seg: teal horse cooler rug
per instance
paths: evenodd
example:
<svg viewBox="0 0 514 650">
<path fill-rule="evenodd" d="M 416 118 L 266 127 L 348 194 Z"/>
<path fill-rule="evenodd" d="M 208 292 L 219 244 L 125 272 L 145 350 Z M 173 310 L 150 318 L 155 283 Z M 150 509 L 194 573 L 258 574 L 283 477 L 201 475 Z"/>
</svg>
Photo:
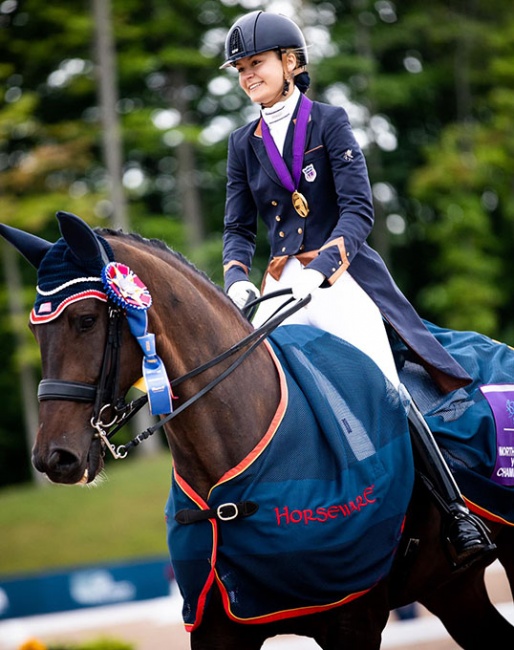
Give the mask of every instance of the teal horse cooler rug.
<svg viewBox="0 0 514 650">
<path fill-rule="evenodd" d="M 282 326 L 270 338 L 270 352 L 275 360 L 281 384 L 280 403 L 272 423 L 255 449 L 215 484 L 205 501 L 175 472 L 166 509 L 169 547 L 176 578 L 184 601 L 183 616 L 187 631 L 192 631 L 199 625 L 213 585 L 219 586 L 228 617 L 242 623 L 260 623 L 312 613 L 338 606 L 365 593 L 389 572 L 400 537 L 414 481 L 414 472 L 405 407 L 376 364 L 356 348 L 325 332 L 305 326 Z"/>
<path fill-rule="evenodd" d="M 472 331 L 456 331 L 439 327 L 427 321 L 426 326 L 452 356 L 462 365 L 473 379 L 472 383 L 447 395 L 440 394 L 427 374 L 422 368 L 411 361 L 406 350 L 399 351 L 399 357 L 405 355 L 401 364 L 400 377 L 424 414 L 427 422 L 434 435 L 470 509 L 487 519 L 510 526 L 514 526 L 514 350 L 509 346 Z"/>
</svg>

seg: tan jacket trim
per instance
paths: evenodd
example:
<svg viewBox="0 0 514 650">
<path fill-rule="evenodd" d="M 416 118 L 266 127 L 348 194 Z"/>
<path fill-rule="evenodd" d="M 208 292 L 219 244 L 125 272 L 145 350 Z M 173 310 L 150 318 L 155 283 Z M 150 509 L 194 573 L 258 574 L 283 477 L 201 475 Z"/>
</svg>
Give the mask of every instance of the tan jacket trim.
<svg viewBox="0 0 514 650">
<path fill-rule="evenodd" d="M 343 273 L 347 270 L 350 265 L 347 255 L 343 236 L 341 236 L 336 239 L 328 242 L 320 248 L 320 252 L 332 246 L 337 246 L 341 257 L 340 265 L 327 280 L 331 285 L 335 283 Z"/>
<path fill-rule="evenodd" d="M 286 262 L 292 256 L 285 255 L 283 256 L 279 256 L 272 258 L 267 268 L 266 273 L 271 275 L 274 279 L 278 281 L 284 269 Z M 316 258 L 318 254 L 318 250 L 314 250 L 295 255 L 294 257 L 299 260 L 302 265 L 305 266 Z"/>
<path fill-rule="evenodd" d="M 341 257 L 341 263 L 334 273 L 327 279 L 330 284 L 334 283 L 350 265 L 347 255 L 344 243 L 344 239 L 342 236 L 325 244 L 318 250 L 313 250 L 295 255 L 294 257 L 300 261 L 303 266 L 307 265 L 311 262 L 318 256 L 320 252 L 332 246 L 337 246 Z M 266 278 L 269 273 L 277 282 L 280 278 L 287 261 L 291 256 L 286 255 L 273 257 L 266 270 L 261 287 L 264 287 Z"/>
<path fill-rule="evenodd" d="M 223 266 L 224 275 L 225 274 L 226 274 L 228 270 L 234 266 L 239 266 L 245 271 L 246 275 L 249 275 L 249 270 L 247 266 L 240 262 L 236 260 L 231 260 L 230 262 Z"/>
</svg>

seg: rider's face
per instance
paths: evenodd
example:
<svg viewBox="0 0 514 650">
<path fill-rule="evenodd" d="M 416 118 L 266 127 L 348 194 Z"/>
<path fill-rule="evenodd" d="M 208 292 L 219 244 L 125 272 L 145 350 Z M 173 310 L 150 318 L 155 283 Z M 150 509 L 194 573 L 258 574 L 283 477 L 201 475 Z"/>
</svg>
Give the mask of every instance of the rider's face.
<svg viewBox="0 0 514 650">
<path fill-rule="evenodd" d="M 275 50 L 271 50 L 258 54 L 240 59 L 236 62 L 235 66 L 239 74 L 239 82 L 241 87 L 251 100 L 256 103 L 266 106 L 271 106 L 278 101 L 286 98 L 282 94 L 284 86 L 284 70 L 282 61 Z M 294 86 L 292 83 L 288 95 L 292 92 Z"/>
</svg>

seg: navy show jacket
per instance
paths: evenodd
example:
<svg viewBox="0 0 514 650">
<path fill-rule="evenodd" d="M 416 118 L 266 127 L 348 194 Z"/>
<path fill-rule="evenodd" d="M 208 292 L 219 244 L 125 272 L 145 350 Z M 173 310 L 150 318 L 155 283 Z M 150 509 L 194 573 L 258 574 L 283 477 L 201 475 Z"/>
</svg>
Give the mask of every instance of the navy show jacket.
<svg viewBox="0 0 514 650">
<path fill-rule="evenodd" d="M 223 257 L 226 290 L 236 281 L 246 279 L 253 260 L 259 216 L 268 230 L 271 265 L 287 257 L 317 250 L 308 266 L 324 274 L 328 283 L 334 282 L 347 267 L 352 276 L 376 303 L 385 319 L 445 392 L 468 384 L 471 378 L 430 333 L 413 307 L 398 288 L 379 254 L 367 244 L 366 240 L 373 226 L 374 217 L 371 191 L 365 159 L 351 129 L 347 114 L 342 107 L 313 102 L 308 126 L 304 157 L 298 189 L 306 198 L 310 211 L 307 217 L 301 217 L 293 207 L 291 193 L 282 186 L 265 150 L 259 119 L 234 131 L 230 136 L 227 169 L 227 193 L 224 226 Z M 284 159 L 291 170 L 291 153 L 295 119 L 293 117 L 284 146 Z"/>
</svg>

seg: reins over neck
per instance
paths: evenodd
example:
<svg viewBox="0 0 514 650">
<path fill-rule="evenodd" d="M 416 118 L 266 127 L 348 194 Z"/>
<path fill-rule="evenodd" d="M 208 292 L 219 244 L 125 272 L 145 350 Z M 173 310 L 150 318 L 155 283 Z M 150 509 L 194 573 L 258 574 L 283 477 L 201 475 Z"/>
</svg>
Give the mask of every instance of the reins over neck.
<svg viewBox="0 0 514 650">
<path fill-rule="evenodd" d="M 214 358 L 170 382 L 173 388 L 217 365 L 244 350 L 246 350 L 222 373 L 170 414 L 162 418 L 159 422 L 140 433 L 127 443 L 116 447 L 111 441 L 114 436 L 135 414 L 148 400 L 147 395 L 125 406 L 121 411 L 120 419 L 104 425 L 99 419 L 92 421 L 92 425 L 103 442 L 115 459 L 125 458 L 130 450 L 140 444 L 175 418 L 200 399 L 226 378 L 247 359 L 250 355 L 268 336 L 277 327 L 287 318 L 310 302 L 311 296 L 307 296 L 286 309 L 285 308 L 294 298 L 289 299 L 268 321 L 222 353 Z M 291 289 L 284 289 L 264 296 L 248 304 L 246 309 L 251 310 L 259 303 L 267 299 L 291 293 Z"/>
</svg>

